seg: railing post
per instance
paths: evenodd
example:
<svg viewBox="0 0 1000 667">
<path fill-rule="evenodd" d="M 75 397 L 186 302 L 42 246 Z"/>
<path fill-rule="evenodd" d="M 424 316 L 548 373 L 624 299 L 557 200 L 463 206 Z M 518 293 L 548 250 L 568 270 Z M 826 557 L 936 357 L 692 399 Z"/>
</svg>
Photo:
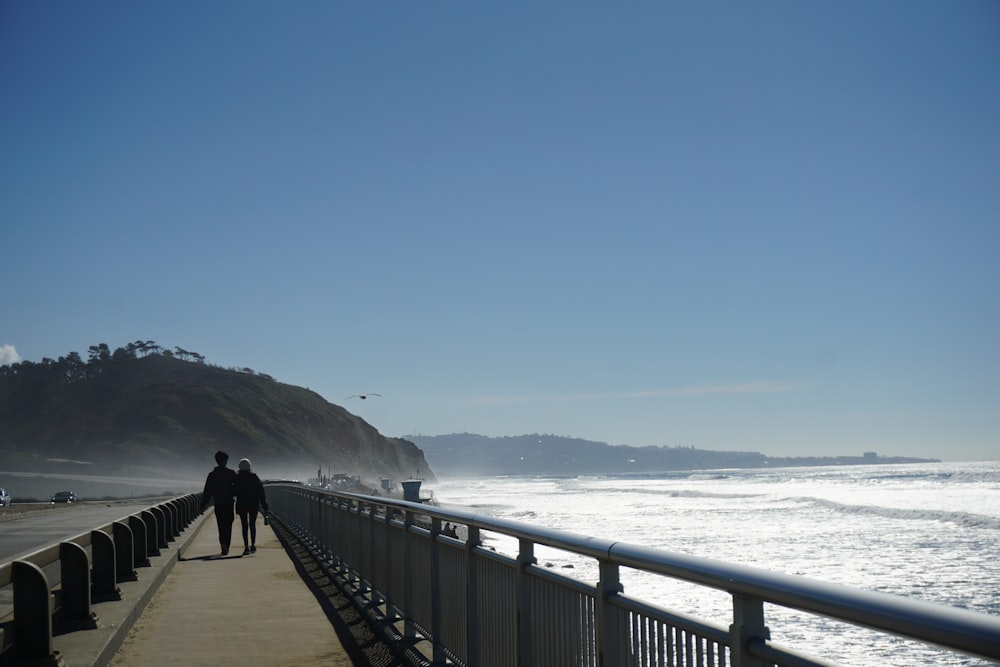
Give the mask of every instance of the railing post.
<svg viewBox="0 0 1000 667">
<path fill-rule="evenodd" d="M 115 574 L 116 582 L 137 580 L 137 574 L 134 568 L 134 541 L 133 532 L 129 525 L 123 522 L 116 522 L 112 525 L 115 548 Z"/>
<path fill-rule="evenodd" d="M 365 541 L 366 547 L 363 552 L 368 562 L 366 572 L 365 580 L 372 584 L 372 580 L 376 572 L 376 556 L 375 505 L 372 503 L 366 503 L 367 510 L 365 515 L 367 518 L 366 524 L 367 528 Z M 373 607 L 376 607 L 380 601 L 379 597 L 380 593 L 376 585 L 371 585 L 369 589 L 370 595 L 370 602 Z"/>
<path fill-rule="evenodd" d="M 337 522 L 334 526 L 332 545 L 336 544 L 337 559 L 339 570 L 346 581 L 354 581 L 354 575 L 349 564 L 352 558 L 350 551 L 350 545 L 352 541 L 351 532 L 354 528 L 353 501 L 348 499 L 337 499 L 330 507 L 336 512 Z"/>
<path fill-rule="evenodd" d="M 190 524 L 193 515 L 192 510 L 193 496 L 189 494 L 182 497 L 178 500 L 179 524 L 179 528 L 182 530 Z"/>
<path fill-rule="evenodd" d="M 176 520 L 175 528 L 178 536 L 187 525 L 186 497 L 181 496 L 170 501 L 174 508 Z"/>
<path fill-rule="evenodd" d="M 168 522 L 166 512 L 162 506 L 153 506 L 148 509 L 156 519 L 156 529 L 155 533 L 156 537 L 156 547 L 159 549 L 164 549 L 168 547 Z"/>
<path fill-rule="evenodd" d="M 362 501 L 355 498 L 352 504 L 353 508 L 352 514 L 351 533 L 348 545 L 342 545 L 348 548 L 347 559 L 350 563 L 353 571 L 353 581 L 357 582 L 359 592 L 364 596 L 368 591 L 367 579 L 363 577 L 364 569 L 364 552 L 363 517 L 364 505 Z"/>
<path fill-rule="evenodd" d="M 607 560 L 600 560 L 599 565 L 599 579 L 596 594 L 595 620 L 597 625 L 596 648 L 600 667 L 609 667 L 620 664 L 622 659 L 622 642 L 623 634 L 620 622 L 620 617 L 609 601 L 611 597 L 620 593 L 624 590 L 620 580 L 620 569 L 617 563 Z"/>
<path fill-rule="evenodd" d="M 527 574 L 527 569 L 537 562 L 533 552 L 534 544 L 530 539 L 520 538 L 517 562 L 517 575 L 516 593 L 517 599 L 518 667 L 533 667 L 533 645 L 534 639 L 532 631 L 532 608 L 531 581 Z"/>
<path fill-rule="evenodd" d="M 442 527 L 440 518 L 435 516 L 431 518 L 430 544 L 431 552 L 430 574 L 431 632 L 433 638 L 433 648 L 432 665 L 444 665 L 446 660 L 441 639 L 442 629 L 442 607 L 440 561 L 440 544 L 438 540 Z"/>
<path fill-rule="evenodd" d="M 383 574 L 385 592 L 382 597 L 384 604 L 385 618 L 388 623 L 394 622 L 397 617 L 395 604 L 390 604 L 389 596 L 395 594 L 393 571 L 392 542 L 393 530 L 391 518 L 392 514 L 387 506 L 384 513 L 382 530 L 384 537 L 382 546 L 384 567 Z"/>
<path fill-rule="evenodd" d="M 163 514 L 164 522 L 164 529 L 163 534 L 165 538 L 163 546 L 167 546 L 179 533 L 176 527 L 176 515 L 172 503 L 167 502 L 159 506 Z"/>
<path fill-rule="evenodd" d="M 38 664 L 57 664 L 58 655 L 53 652 L 52 635 L 52 609 L 51 594 L 47 578 L 39 567 L 28 561 L 13 561 L 11 575 L 13 585 L 14 627 L 14 637 L 15 655 L 18 660 L 29 660 L 46 661 Z"/>
<path fill-rule="evenodd" d="M 315 537 L 319 532 L 322 521 L 322 497 L 317 491 L 309 495 L 311 496 L 306 498 L 307 504 L 304 525 L 310 540 L 315 541 Z"/>
<path fill-rule="evenodd" d="M 752 639 L 770 640 L 770 633 L 764 621 L 763 601 L 759 598 L 747 595 L 733 594 L 734 619 L 730 629 L 730 645 L 733 667 L 765 667 L 765 662 L 761 659 L 753 657 L 748 651 L 748 642 Z"/>
<path fill-rule="evenodd" d="M 157 519 L 155 514 L 151 510 L 147 509 L 140 512 L 140 516 L 145 524 L 146 529 L 145 531 L 146 557 L 159 556 L 160 552 L 158 546 L 158 534 Z"/>
<path fill-rule="evenodd" d="M 200 515 L 200 494 L 191 494 L 185 497 L 186 503 L 186 507 L 185 526 L 189 525 Z"/>
<path fill-rule="evenodd" d="M 175 499 L 168 504 L 173 517 L 173 533 L 175 538 L 180 536 L 186 524 L 184 522 L 182 501 Z"/>
<path fill-rule="evenodd" d="M 480 625 L 479 592 L 479 559 L 476 555 L 476 550 L 480 544 L 480 529 L 476 526 L 468 525 L 466 546 L 468 569 L 466 595 L 467 600 L 466 605 L 468 618 L 466 627 L 467 635 L 468 657 L 470 664 L 475 665 L 483 664 L 483 660 L 480 654 L 480 638 L 481 634 Z"/>
<path fill-rule="evenodd" d="M 403 564 L 412 564 L 412 539 L 412 527 L 414 523 L 414 513 L 408 509 L 404 511 L 403 529 L 404 533 L 404 551 Z M 402 609 L 407 612 L 413 608 L 413 584 L 415 575 L 411 567 L 406 567 L 403 577 Z M 405 617 L 403 636 L 408 639 L 416 638 L 416 630 L 408 612 Z"/>
<path fill-rule="evenodd" d="M 311 539 L 317 542 L 322 554 L 332 553 L 331 542 L 328 523 L 329 508 L 326 500 L 317 494 L 312 499 L 311 505 L 315 507 L 315 514 L 316 526 L 310 526 Z"/>
<path fill-rule="evenodd" d="M 147 552 L 147 525 L 144 519 L 139 515 L 133 515 L 129 517 L 128 526 L 132 535 L 133 567 L 146 567 L 150 565 L 149 558 Z"/>
<path fill-rule="evenodd" d="M 90 537 L 91 541 L 93 562 L 92 601 L 102 601 L 120 599 L 120 590 L 116 585 L 117 552 L 114 541 L 111 536 L 100 530 L 93 530 Z"/>
<path fill-rule="evenodd" d="M 85 549 L 74 542 L 61 542 L 59 548 L 61 583 L 61 613 L 60 618 L 72 623 L 85 622 L 92 624 L 96 622 L 96 616 L 91 611 L 91 582 L 90 559 Z"/>
</svg>

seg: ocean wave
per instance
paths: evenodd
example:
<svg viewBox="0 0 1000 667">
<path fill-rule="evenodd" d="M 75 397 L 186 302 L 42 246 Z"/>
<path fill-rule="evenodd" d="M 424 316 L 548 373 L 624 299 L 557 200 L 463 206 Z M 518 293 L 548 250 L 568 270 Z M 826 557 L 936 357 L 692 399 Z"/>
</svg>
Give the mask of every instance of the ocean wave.
<svg viewBox="0 0 1000 667">
<path fill-rule="evenodd" d="M 666 495 L 670 497 L 710 498 L 727 498 L 738 499 L 759 497 L 764 494 L 744 493 L 730 493 L 708 492 L 689 490 L 662 490 L 656 493 L 660 495 Z"/>
<path fill-rule="evenodd" d="M 907 520 L 926 520 L 950 523 L 969 528 L 1000 530 L 1000 518 L 996 517 L 966 512 L 957 511 L 926 509 L 912 509 L 867 505 L 851 505 L 828 500 L 809 497 L 800 497 L 793 500 L 833 510 L 844 514 L 876 516 L 884 518 Z"/>
<path fill-rule="evenodd" d="M 464 504 L 448 503 L 445 505 L 448 509 L 469 510 L 488 515 L 495 515 L 512 509 L 511 505 L 507 505 L 496 503 L 470 503 Z"/>
<path fill-rule="evenodd" d="M 739 499 L 760 497 L 766 494 L 761 493 L 741 492 L 734 493 L 730 492 L 704 491 L 689 489 L 640 488 L 632 489 L 615 489 L 616 493 L 632 495 L 645 495 L 657 497 L 714 498 L 726 498 Z M 605 493 L 609 491 L 604 490 Z"/>
</svg>

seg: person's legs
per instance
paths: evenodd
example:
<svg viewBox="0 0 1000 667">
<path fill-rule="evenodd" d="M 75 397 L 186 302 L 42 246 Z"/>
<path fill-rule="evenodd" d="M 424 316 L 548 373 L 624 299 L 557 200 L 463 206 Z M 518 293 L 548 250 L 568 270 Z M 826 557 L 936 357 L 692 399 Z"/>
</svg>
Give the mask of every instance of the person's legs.
<svg viewBox="0 0 1000 667">
<path fill-rule="evenodd" d="M 231 542 L 232 526 L 234 519 L 234 512 L 232 507 L 224 507 L 216 506 L 215 511 L 220 543 L 224 555 L 227 554 Z"/>
<path fill-rule="evenodd" d="M 241 522 L 241 529 L 244 546 L 244 554 L 249 553 L 248 525 L 249 519 L 247 510 L 240 510 L 239 514 Z"/>
<path fill-rule="evenodd" d="M 225 542 L 223 538 L 224 532 L 224 517 L 222 513 L 218 511 L 218 508 L 216 508 L 215 517 L 217 524 L 220 546 L 225 550 Z"/>
<path fill-rule="evenodd" d="M 254 510 L 249 510 L 248 514 L 249 530 L 251 539 L 250 544 L 252 553 L 256 551 L 255 545 L 256 539 L 256 523 L 258 512 L 255 508 Z M 246 532 L 246 528 L 244 528 L 244 532 Z M 246 539 L 244 536 L 244 540 L 246 543 Z"/>
</svg>

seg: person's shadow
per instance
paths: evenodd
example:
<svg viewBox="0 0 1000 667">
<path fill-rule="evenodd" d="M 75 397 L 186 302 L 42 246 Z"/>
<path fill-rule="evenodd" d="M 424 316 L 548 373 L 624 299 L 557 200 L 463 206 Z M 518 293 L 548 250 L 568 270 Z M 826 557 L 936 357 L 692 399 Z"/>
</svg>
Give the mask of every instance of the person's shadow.
<svg viewBox="0 0 1000 667">
<path fill-rule="evenodd" d="M 216 561 L 242 558 L 242 552 L 238 553 L 225 555 L 217 554 L 198 556 L 194 557 L 180 556 L 178 558 L 178 562 L 199 561 Z"/>
</svg>

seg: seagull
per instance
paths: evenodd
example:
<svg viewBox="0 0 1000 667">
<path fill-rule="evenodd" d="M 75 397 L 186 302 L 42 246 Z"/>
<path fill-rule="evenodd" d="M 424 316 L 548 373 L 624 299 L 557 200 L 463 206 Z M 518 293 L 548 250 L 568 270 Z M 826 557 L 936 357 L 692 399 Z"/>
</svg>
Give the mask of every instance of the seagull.
<svg viewBox="0 0 1000 667">
<path fill-rule="evenodd" d="M 342 400 L 348 400 L 352 398 L 357 397 L 363 400 L 367 399 L 370 396 L 381 396 L 381 394 L 375 393 L 370 393 L 368 394 L 358 394 L 347 397 Z"/>
</svg>

